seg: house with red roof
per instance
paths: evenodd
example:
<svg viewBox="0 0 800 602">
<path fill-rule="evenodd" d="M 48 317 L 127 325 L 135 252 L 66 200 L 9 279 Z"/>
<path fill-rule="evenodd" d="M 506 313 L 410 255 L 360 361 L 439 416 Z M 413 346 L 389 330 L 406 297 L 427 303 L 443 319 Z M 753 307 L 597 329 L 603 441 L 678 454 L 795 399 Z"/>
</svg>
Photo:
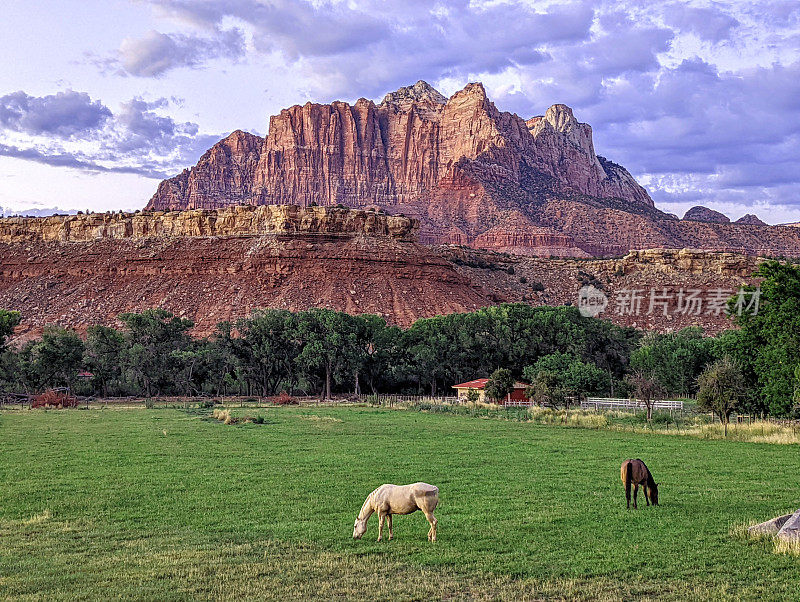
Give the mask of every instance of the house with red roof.
<svg viewBox="0 0 800 602">
<path fill-rule="evenodd" d="M 463 403 L 467 401 L 467 396 L 470 390 L 478 391 L 480 403 L 485 401 L 485 388 L 489 378 L 480 378 L 455 385 L 452 388 L 456 389 L 459 402 Z M 502 405 L 513 406 L 527 406 L 532 404 L 530 400 L 525 393 L 529 385 L 525 383 L 517 381 L 512 392 L 508 395 L 506 399 L 499 401 Z"/>
</svg>

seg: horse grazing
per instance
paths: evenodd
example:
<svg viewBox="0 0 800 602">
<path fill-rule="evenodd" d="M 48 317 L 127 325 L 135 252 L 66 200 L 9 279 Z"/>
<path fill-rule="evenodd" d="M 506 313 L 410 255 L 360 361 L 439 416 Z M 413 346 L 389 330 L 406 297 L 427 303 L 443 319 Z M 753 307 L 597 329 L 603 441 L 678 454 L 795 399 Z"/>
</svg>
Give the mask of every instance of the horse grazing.
<svg viewBox="0 0 800 602">
<path fill-rule="evenodd" d="M 634 487 L 633 498 L 633 503 L 634 509 L 637 509 L 637 496 L 639 485 L 642 485 L 648 507 L 651 502 L 654 506 L 658 504 L 658 486 L 649 470 L 641 459 L 631 459 L 623 461 L 621 468 L 621 479 L 625 487 L 627 506 L 630 509 L 631 493 L 631 487 L 632 483 Z"/>
<path fill-rule="evenodd" d="M 424 513 L 431 526 L 428 535 L 428 541 L 437 541 L 437 520 L 433 513 L 439 502 L 439 491 L 437 487 L 423 482 L 418 482 L 413 484 L 399 486 L 391 484 L 385 484 L 372 491 L 365 501 L 354 524 L 353 539 L 361 539 L 367 529 L 367 521 L 372 514 L 377 512 L 379 517 L 379 528 L 377 542 L 381 541 L 385 520 L 388 516 L 389 541 L 393 538 L 392 514 L 405 515 L 420 510 Z"/>
</svg>

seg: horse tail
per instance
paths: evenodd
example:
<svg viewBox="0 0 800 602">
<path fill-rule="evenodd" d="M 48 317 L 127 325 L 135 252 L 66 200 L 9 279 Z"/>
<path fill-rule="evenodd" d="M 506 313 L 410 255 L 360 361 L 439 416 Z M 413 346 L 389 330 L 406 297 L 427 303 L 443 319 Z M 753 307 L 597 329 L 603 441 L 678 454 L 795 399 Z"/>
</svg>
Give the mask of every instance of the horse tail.
<svg viewBox="0 0 800 602">
<path fill-rule="evenodd" d="M 622 469 L 624 486 L 625 486 L 626 499 L 628 507 L 630 507 L 631 488 L 633 477 L 633 461 L 629 460 L 623 464 L 623 468 Z"/>
</svg>

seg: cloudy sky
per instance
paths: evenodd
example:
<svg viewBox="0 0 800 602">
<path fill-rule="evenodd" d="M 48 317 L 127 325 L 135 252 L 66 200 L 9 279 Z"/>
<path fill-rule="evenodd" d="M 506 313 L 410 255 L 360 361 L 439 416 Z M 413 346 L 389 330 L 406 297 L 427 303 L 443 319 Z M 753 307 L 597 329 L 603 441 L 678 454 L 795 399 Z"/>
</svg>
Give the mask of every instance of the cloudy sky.
<svg viewBox="0 0 800 602">
<path fill-rule="evenodd" d="M 23 209 L 133 209 L 143 207 L 160 180 L 194 164 L 202 152 L 222 136 L 238 128 L 265 135 L 269 116 L 295 103 L 381 97 L 387 92 L 423 78 L 449 96 L 470 81 L 482 81 L 498 107 L 530 118 L 557 101 L 572 106 L 578 118 L 593 125 L 597 152 L 627 167 L 648 188 L 660 208 L 680 215 L 693 204 L 705 204 L 736 218 L 753 211 L 770 223 L 800 220 L 800 1 L 710 2 L 480 0 L 404 1 L 372 0 L 3 0 L 0 75 L 0 204 L 7 212 Z"/>
</svg>

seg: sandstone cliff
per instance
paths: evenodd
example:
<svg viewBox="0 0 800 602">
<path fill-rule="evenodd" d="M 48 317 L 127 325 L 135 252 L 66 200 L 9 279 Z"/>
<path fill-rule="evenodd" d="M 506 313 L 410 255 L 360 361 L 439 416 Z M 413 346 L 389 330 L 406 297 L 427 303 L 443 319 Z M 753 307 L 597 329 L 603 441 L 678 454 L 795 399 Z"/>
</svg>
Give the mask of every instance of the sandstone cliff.
<svg viewBox="0 0 800 602">
<path fill-rule="evenodd" d="M 654 249 L 633 251 L 619 259 L 578 260 L 567 258 L 550 259 L 510 255 L 484 250 L 447 247 L 440 251 L 456 265 L 457 270 L 488 293 L 494 301 L 524 302 L 534 305 L 577 305 L 579 288 L 591 284 L 607 296 L 608 306 L 599 317 L 624 325 L 661 332 L 667 332 L 697 325 L 712 334 L 732 327 L 731 316 L 709 309 L 708 300 L 723 291 L 728 295 L 735 294 L 739 287 L 758 282 L 752 276 L 762 259 L 739 254 L 685 249 Z M 637 308 L 621 307 L 619 301 L 636 290 Z M 691 308 L 681 307 L 681 294 L 684 298 L 691 293 L 700 299 L 699 304 Z M 651 294 L 658 301 L 652 312 L 650 306 Z"/>
<path fill-rule="evenodd" d="M 394 213 L 405 213 L 422 220 L 422 242 L 470 244 L 502 222 L 510 223 L 509 210 L 528 215 L 527 205 L 547 194 L 583 195 L 594 198 L 616 198 L 650 210 L 653 205 L 645 190 L 621 167 L 595 155 L 590 126 L 577 122 L 568 106 L 555 104 L 542 116 L 525 121 L 516 115 L 496 110 L 481 84 L 471 84 L 447 99 L 423 81 L 387 95 L 379 105 L 362 98 L 353 105 L 339 101 L 328 105 L 309 103 L 292 107 L 271 118 L 266 139 L 237 131 L 211 148 L 192 169 L 162 183 L 148 205 L 149 209 L 211 208 L 243 203 L 255 204 L 346 205 L 353 207 L 380 206 Z M 537 227 L 530 220 L 532 243 L 510 245 L 520 249 L 538 246 L 535 241 L 544 241 L 543 250 L 577 249 L 570 235 Z M 477 244 L 502 244 L 498 237 L 490 233 Z"/>
<path fill-rule="evenodd" d="M 99 213 L 39 218 L 0 218 L 0 242 L 11 243 L 33 241 L 83 242 L 101 239 L 219 236 L 256 236 L 266 234 L 304 233 L 309 234 L 351 234 L 382 235 L 403 240 L 417 239 L 418 222 L 410 218 L 381 214 L 374 211 L 361 211 L 330 207 L 303 207 L 287 205 L 267 206 L 235 206 L 217 210 L 193 210 L 177 212 L 111 213 Z"/>
<path fill-rule="evenodd" d="M 622 166 L 596 154 L 590 125 L 578 121 L 568 106 L 556 103 L 542 115 L 527 119 L 496 109 L 480 83 L 471 83 L 448 99 L 423 81 L 388 94 L 380 104 L 361 98 L 353 105 L 343 102 L 296 105 L 271 118 L 265 139 L 238 130 L 206 152 L 195 167 L 161 183 L 148 205 L 148 209 L 208 209 L 238 204 L 346 205 L 354 208 L 379 207 L 393 214 L 405 214 L 420 220 L 420 241 L 427 244 L 459 244 L 530 255 L 621 255 L 634 248 L 665 247 L 741 251 L 745 253 L 800 256 L 800 231 L 762 226 L 752 220 L 731 224 L 723 214 L 695 207 L 683 221 L 656 209 L 648 194 Z"/>
</svg>

